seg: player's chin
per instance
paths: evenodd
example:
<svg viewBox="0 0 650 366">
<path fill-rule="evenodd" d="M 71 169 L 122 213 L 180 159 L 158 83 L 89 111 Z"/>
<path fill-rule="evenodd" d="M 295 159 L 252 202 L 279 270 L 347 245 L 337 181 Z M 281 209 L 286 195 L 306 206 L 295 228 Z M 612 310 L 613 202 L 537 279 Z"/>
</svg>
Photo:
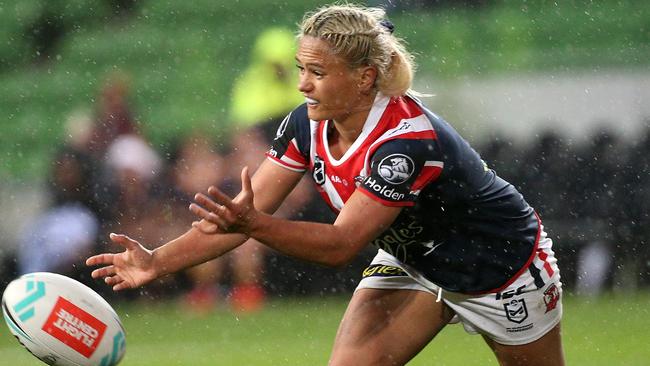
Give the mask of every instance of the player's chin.
<svg viewBox="0 0 650 366">
<path fill-rule="evenodd" d="M 319 104 L 307 104 L 307 111 L 308 117 L 312 120 L 319 120 L 324 119 L 326 118 L 322 118 L 322 112 Z"/>
</svg>

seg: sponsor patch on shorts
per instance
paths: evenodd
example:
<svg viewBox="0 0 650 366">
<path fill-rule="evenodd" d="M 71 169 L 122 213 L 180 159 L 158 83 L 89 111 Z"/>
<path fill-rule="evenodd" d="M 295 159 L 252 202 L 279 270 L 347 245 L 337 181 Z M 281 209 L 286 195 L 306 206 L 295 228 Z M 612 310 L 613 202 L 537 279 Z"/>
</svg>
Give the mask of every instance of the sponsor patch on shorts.
<svg viewBox="0 0 650 366">
<path fill-rule="evenodd" d="M 363 271 L 362 278 L 373 277 L 390 277 L 403 276 L 407 276 L 407 273 L 401 268 L 396 266 L 382 265 L 371 265 Z"/>
</svg>

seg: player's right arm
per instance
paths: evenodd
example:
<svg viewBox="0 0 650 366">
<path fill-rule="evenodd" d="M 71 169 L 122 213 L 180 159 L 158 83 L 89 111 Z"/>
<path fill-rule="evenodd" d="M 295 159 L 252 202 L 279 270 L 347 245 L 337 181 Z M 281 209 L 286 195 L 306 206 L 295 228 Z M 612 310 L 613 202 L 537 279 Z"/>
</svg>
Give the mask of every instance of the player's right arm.
<svg viewBox="0 0 650 366">
<path fill-rule="evenodd" d="M 94 256 L 87 259 L 86 264 L 90 266 L 104 266 L 91 272 L 93 278 L 105 278 L 105 282 L 117 291 L 141 286 L 159 277 L 181 270 L 217 257 L 231 250 L 245 242 L 249 238 L 242 234 L 227 234 L 219 232 L 215 225 L 204 220 L 199 223 L 201 230 L 193 228 L 177 238 L 154 250 L 149 250 L 136 241 L 124 235 L 111 234 L 110 239 L 115 243 L 124 247 L 125 251 L 118 253 L 107 253 Z M 267 213 L 272 213 L 276 210 L 302 177 L 302 173 L 286 169 L 266 159 L 258 169 L 252 179 L 252 184 L 255 195 L 255 206 Z"/>
</svg>

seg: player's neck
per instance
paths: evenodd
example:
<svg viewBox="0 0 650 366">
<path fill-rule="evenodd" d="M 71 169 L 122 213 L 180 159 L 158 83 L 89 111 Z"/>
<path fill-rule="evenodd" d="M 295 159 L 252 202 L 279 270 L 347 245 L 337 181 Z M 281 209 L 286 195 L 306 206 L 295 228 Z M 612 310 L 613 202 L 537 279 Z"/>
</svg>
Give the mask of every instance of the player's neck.
<svg viewBox="0 0 650 366">
<path fill-rule="evenodd" d="M 372 109 L 374 97 L 363 103 L 359 103 L 356 109 L 344 115 L 333 119 L 330 126 L 331 130 L 329 131 L 330 135 L 337 135 L 337 138 L 345 143 L 352 144 L 358 137 L 362 131 L 371 109 Z"/>
<path fill-rule="evenodd" d="M 345 116 L 347 117 L 341 121 L 341 119 L 330 121 L 328 132 L 328 143 L 331 154 L 337 159 L 341 158 L 350 147 L 354 143 L 361 133 L 369 112 L 369 110 Z"/>
<path fill-rule="evenodd" d="M 338 158 L 343 155 L 361 134 L 369 114 L 374 104 L 376 93 L 372 93 L 363 96 L 356 102 L 356 106 L 346 114 L 341 116 L 336 117 L 330 121 L 328 135 L 328 139 L 330 151 L 334 156 Z"/>
</svg>

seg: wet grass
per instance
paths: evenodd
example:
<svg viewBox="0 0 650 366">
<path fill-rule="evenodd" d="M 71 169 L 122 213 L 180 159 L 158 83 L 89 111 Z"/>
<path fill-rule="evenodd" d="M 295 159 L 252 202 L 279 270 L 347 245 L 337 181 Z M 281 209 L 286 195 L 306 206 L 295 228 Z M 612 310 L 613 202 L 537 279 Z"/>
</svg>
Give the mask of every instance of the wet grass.
<svg viewBox="0 0 650 366">
<path fill-rule="evenodd" d="M 127 354 L 121 365 L 127 366 L 208 365 L 325 365 L 339 321 L 348 300 L 343 297 L 326 298 L 299 298 L 274 300 L 262 312 L 242 316 L 221 308 L 206 316 L 191 314 L 174 302 L 127 304 L 115 306 L 127 329 Z M 614 294 L 596 299 L 588 299 L 569 296 L 565 298 L 565 316 L 562 323 L 567 365 L 645 365 L 650 357 L 648 330 L 650 326 L 650 293 L 629 294 Z M 467 335 L 460 326 L 449 326 L 421 353 L 408 365 L 496 365 L 496 361 L 480 337 Z M 5 326 L 0 333 L 0 363 L 10 365 L 37 365 L 42 364 L 25 351 L 10 335 Z"/>
</svg>

